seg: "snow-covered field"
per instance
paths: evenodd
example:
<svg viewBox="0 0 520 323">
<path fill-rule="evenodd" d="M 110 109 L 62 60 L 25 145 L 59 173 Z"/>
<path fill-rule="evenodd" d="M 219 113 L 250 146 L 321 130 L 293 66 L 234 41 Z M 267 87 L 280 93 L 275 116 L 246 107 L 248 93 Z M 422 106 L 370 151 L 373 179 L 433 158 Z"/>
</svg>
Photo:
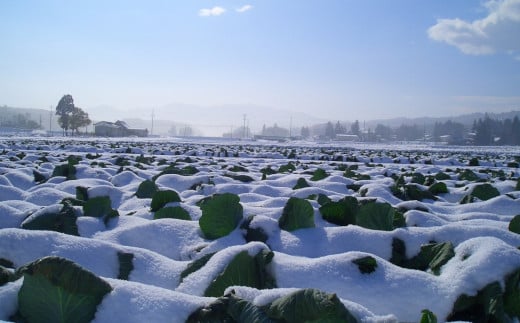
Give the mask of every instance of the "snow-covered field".
<svg viewBox="0 0 520 323">
<path fill-rule="evenodd" d="M 217 320 L 299 321 L 316 318 L 337 320 L 417 322 L 431 313 L 439 320 L 500 321 L 520 319 L 520 207 L 520 149 L 512 147 L 498 148 L 438 147 L 422 145 L 318 145 L 304 142 L 297 145 L 250 142 L 191 142 L 151 139 L 144 142 L 133 139 L 104 140 L 45 138 L 1 138 L 0 147 L 0 320 L 51 321 L 56 317 L 99 322 L 181 322 L 211 317 Z M 96 283 L 105 286 L 105 292 L 87 301 L 78 298 L 90 293 Z M 95 281 L 90 287 L 78 286 L 86 278 L 67 273 L 75 263 L 77 271 Z M 89 306 L 94 309 L 91 314 L 76 314 Z M 297 294 L 304 288 L 309 294 Z"/>
</svg>

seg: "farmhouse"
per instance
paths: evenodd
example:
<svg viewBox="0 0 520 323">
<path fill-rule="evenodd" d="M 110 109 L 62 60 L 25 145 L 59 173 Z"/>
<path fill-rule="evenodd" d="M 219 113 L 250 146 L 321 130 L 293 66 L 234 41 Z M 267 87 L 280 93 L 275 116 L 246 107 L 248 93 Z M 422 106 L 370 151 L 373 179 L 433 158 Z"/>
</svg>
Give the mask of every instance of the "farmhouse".
<svg viewBox="0 0 520 323">
<path fill-rule="evenodd" d="M 335 140 L 338 141 L 359 141 L 359 137 L 358 135 L 344 134 L 336 134 L 336 136 Z"/>
<path fill-rule="evenodd" d="M 94 124 L 95 128 L 95 136 L 114 137 L 124 137 L 128 136 L 147 137 L 148 135 L 148 129 L 134 129 L 130 128 L 126 122 L 118 120 L 115 123 L 104 121 L 99 122 Z"/>
</svg>

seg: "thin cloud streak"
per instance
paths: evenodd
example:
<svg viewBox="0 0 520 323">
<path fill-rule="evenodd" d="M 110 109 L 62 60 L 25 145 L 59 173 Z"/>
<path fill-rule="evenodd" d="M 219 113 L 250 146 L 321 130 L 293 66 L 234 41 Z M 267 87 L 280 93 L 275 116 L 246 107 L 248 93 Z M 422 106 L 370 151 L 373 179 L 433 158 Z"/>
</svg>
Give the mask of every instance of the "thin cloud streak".
<svg viewBox="0 0 520 323">
<path fill-rule="evenodd" d="M 204 17 L 215 16 L 219 16 L 225 13 L 226 11 L 226 9 L 218 6 L 216 6 L 212 8 L 204 8 L 199 10 L 199 16 Z"/>
<path fill-rule="evenodd" d="M 253 6 L 248 4 L 246 5 L 245 5 L 241 7 L 236 9 L 235 11 L 239 13 L 243 13 L 252 9 L 253 9 Z"/>
</svg>

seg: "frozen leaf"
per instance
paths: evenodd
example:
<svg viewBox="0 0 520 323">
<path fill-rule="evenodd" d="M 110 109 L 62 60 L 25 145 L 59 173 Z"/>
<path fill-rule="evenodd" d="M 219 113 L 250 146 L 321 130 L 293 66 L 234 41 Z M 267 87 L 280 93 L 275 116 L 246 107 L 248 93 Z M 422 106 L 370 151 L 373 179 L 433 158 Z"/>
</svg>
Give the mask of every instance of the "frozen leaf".
<svg viewBox="0 0 520 323">
<path fill-rule="evenodd" d="M 23 267 L 19 270 L 24 276 L 23 284 L 18 295 L 20 315 L 29 322 L 41 323 L 48 322 L 89 322 L 94 318 L 97 306 L 101 303 L 104 296 L 112 290 L 109 284 L 91 272 L 66 259 L 57 257 L 45 257 Z"/>
<path fill-rule="evenodd" d="M 237 227 L 243 217 L 243 208 L 237 195 L 229 193 L 225 193 L 223 194 L 216 194 L 202 201 L 200 207 L 202 211 L 202 215 L 199 221 L 199 225 L 205 237 L 209 239 L 216 239 L 227 235 Z"/>
<path fill-rule="evenodd" d="M 288 231 L 292 231 L 303 228 L 310 228 L 315 227 L 314 220 L 314 211 L 312 206 L 309 201 L 295 197 L 291 197 L 287 202 L 282 212 L 282 215 L 279 220 L 279 227 L 284 230 Z"/>
</svg>

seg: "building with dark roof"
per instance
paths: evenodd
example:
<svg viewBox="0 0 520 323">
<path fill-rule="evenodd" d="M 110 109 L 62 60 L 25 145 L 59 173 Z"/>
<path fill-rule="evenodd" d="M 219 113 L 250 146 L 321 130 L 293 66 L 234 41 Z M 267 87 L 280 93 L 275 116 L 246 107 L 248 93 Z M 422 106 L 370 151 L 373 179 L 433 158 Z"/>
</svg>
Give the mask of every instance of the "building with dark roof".
<svg viewBox="0 0 520 323">
<path fill-rule="evenodd" d="M 114 123 L 105 121 L 101 121 L 94 124 L 95 130 L 95 136 L 112 137 L 126 137 L 131 136 L 144 137 L 148 137 L 148 129 L 140 129 L 130 128 L 126 122 L 118 120 Z"/>
</svg>

